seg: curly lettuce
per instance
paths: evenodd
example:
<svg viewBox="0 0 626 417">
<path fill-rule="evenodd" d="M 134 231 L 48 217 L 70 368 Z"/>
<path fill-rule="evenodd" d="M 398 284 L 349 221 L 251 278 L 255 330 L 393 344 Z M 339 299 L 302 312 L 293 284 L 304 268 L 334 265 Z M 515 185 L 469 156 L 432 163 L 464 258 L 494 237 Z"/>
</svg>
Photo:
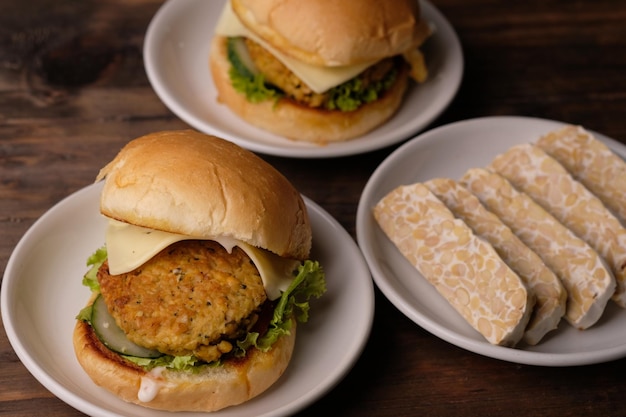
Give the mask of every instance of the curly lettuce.
<svg viewBox="0 0 626 417">
<path fill-rule="evenodd" d="M 257 333 L 251 331 L 243 341 L 238 341 L 237 345 L 240 350 L 239 355 L 244 355 L 247 348 L 253 346 L 263 351 L 267 351 L 281 336 L 289 334 L 292 324 L 292 318 L 302 323 L 307 322 L 309 317 L 309 299 L 313 297 L 320 298 L 326 291 L 325 276 L 319 262 L 307 260 L 299 267 L 297 275 L 287 289 L 282 294 L 276 306 L 267 332 L 261 336 Z"/>
<path fill-rule="evenodd" d="M 88 257 L 86 265 L 91 268 L 83 275 L 82 284 L 88 287 L 93 292 L 100 292 L 100 287 L 97 278 L 97 273 L 100 267 L 107 258 L 107 251 L 104 246 L 97 249 L 93 254 Z M 93 307 L 91 304 L 82 309 L 76 317 L 77 319 L 91 323 L 91 319 Z"/>
<path fill-rule="evenodd" d="M 265 77 L 261 74 L 255 74 L 249 69 L 239 55 L 238 51 L 237 44 L 241 42 L 241 38 L 227 38 L 227 56 L 231 66 L 229 72 L 229 76 L 232 85 L 235 90 L 245 95 L 247 100 L 253 103 L 257 103 L 268 100 L 277 100 L 283 95 L 282 92 L 273 86 L 265 82 Z"/>
<path fill-rule="evenodd" d="M 396 79 L 397 75 L 397 70 L 390 70 L 382 80 L 370 83 L 366 86 L 363 80 L 357 77 L 347 81 L 331 89 L 327 92 L 328 98 L 325 103 L 325 108 L 331 110 L 352 111 L 357 109 L 363 105 L 377 100 L 392 86 Z"/>
<path fill-rule="evenodd" d="M 102 264 L 104 263 L 107 258 L 107 252 L 106 247 L 102 247 L 97 249 L 93 254 L 88 257 L 86 264 L 90 268 L 86 274 L 84 275 L 82 283 L 96 293 L 100 289 L 98 280 L 97 279 L 97 273 Z"/>
</svg>

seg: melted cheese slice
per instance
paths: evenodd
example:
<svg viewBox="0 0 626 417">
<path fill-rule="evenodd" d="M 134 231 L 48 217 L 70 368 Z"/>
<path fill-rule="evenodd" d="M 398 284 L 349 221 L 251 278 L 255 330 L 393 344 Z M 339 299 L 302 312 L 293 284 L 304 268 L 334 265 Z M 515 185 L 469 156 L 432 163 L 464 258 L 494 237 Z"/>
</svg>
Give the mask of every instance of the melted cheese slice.
<svg viewBox="0 0 626 417">
<path fill-rule="evenodd" d="M 163 249 L 174 243 L 179 241 L 199 238 L 156 230 L 137 226 L 110 219 L 105 234 L 108 257 L 109 270 L 112 275 L 116 275 L 129 272 L 137 268 L 153 257 Z M 257 248 L 237 239 L 225 237 L 207 237 L 202 239 L 215 241 L 221 245 L 230 253 L 235 246 L 241 248 L 251 259 L 259 271 L 269 299 L 273 300 L 280 297 L 281 293 L 287 289 L 293 279 L 293 271 L 299 266 L 300 261 L 282 258 L 268 251 Z"/>
<path fill-rule="evenodd" d="M 225 5 L 215 30 L 218 35 L 226 37 L 248 37 L 270 52 L 290 70 L 316 93 L 322 93 L 358 75 L 367 68 L 377 61 L 348 66 L 328 67 L 315 66 L 297 60 L 287 56 L 274 48 L 245 27 L 233 11 L 229 0 Z"/>
</svg>

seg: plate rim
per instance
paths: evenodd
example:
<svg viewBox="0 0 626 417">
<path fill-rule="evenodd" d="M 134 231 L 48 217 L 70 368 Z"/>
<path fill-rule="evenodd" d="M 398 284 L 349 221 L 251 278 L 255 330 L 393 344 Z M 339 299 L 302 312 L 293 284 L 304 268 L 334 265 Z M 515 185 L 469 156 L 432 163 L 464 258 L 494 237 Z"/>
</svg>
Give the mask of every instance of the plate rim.
<svg viewBox="0 0 626 417">
<path fill-rule="evenodd" d="M 78 202 L 82 199 L 89 199 L 88 193 L 94 193 L 93 199 L 100 195 L 93 189 L 103 186 L 101 182 L 88 185 L 69 194 L 46 210 L 25 232 L 13 249 L 4 272 L 0 293 L 0 310 L 6 335 L 13 350 L 30 374 L 49 391 L 65 403 L 78 410 L 93 416 L 118 417 L 126 417 L 133 414 L 120 414 L 112 409 L 106 409 L 86 399 L 49 373 L 30 353 L 29 344 L 21 337 L 14 314 L 18 308 L 11 298 L 16 292 L 20 274 L 19 262 L 23 262 L 29 247 L 35 244 L 33 240 L 39 230 L 51 224 L 49 219 L 67 206 L 88 204 Z M 366 262 L 355 241 L 340 223 L 317 203 L 303 195 L 303 199 L 313 220 L 323 225 L 324 233 L 338 238 L 349 245 L 345 250 L 350 256 L 357 272 L 350 277 L 365 295 L 361 300 L 352 307 L 361 310 L 358 316 L 363 318 L 359 325 L 353 326 L 355 333 L 346 355 L 342 356 L 333 371 L 325 375 L 314 388 L 292 401 L 263 414 L 251 414 L 265 417 L 289 415 L 307 407 L 324 396 L 343 380 L 352 369 L 362 354 L 369 339 L 374 321 L 375 301 L 374 285 Z M 218 416 L 237 412 L 237 405 L 210 414 Z M 167 415 L 196 415 L 188 412 L 174 412 Z M 130 405 L 142 410 L 147 408 L 136 405 Z M 68 346 L 73 349 L 69 339 Z M 80 281 L 75 284 L 80 286 Z"/>
<path fill-rule="evenodd" d="M 358 137 L 352 140 L 324 145 L 317 145 L 300 142 L 294 147 L 287 146 L 289 140 L 262 130 L 252 125 L 246 127 L 279 141 L 283 144 L 269 144 L 227 132 L 213 125 L 190 111 L 175 95 L 158 67 L 158 48 L 156 42 L 159 27 L 165 26 L 170 13 L 176 7 L 189 7 L 200 0 L 188 0 L 184 6 L 180 6 L 182 0 L 167 0 L 158 10 L 148 25 L 143 44 L 144 68 L 150 84 L 162 103 L 180 119 L 195 129 L 222 137 L 252 151 L 268 155 L 297 158 L 330 158 L 354 155 L 381 149 L 401 142 L 427 128 L 450 104 L 458 92 L 463 78 L 465 64 L 461 42 L 454 28 L 444 15 L 428 0 L 418 0 L 424 14 L 437 23 L 433 38 L 440 36 L 448 41 L 444 55 L 451 54 L 447 61 L 456 61 L 459 67 L 445 66 L 446 86 L 441 100 L 435 100 L 437 107 L 431 106 L 422 121 L 414 125 L 402 124 L 395 129 L 397 133 L 390 135 L 383 141 L 372 139 L 368 142 L 360 141 Z M 392 120 L 363 136 L 374 135 L 386 126 L 391 126 Z M 431 74 L 430 80 L 433 80 L 442 74 Z M 213 82 L 207 70 L 208 81 L 213 87 Z M 409 97 L 405 97 L 406 104 Z M 219 4 L 223 6 L 223 0 Z"/>
<path fill-rule="evenodd" d="M 378 184 L 384 177 L 385 172 L 393 166 L 394 161 L 411 152 L 413 148 L 419 148 L 424 143 L 452 131 L 483 124 L 487 126 L 505 123 L 521 123 L 528 126 L 541 125 L 556 127 L 572 123 L 536 117 L 509 115 L 470 118 L 449 123 L 421 133 L 404 143 L 382 161 L 367 181 L 358 203 L 356 225 L 357 242 L 367 262 L 376 286 L 397 309 L 416 324 L 435 336 L 462 349 L 487 357 L 514 363 L 550 367 L 578 366 L 602 363 L 626 357 L 626 337 L 623 345 L 596 350 L 592 352 L 569 352 L 563 353 L 534 351 L 491 345 L 487 341 L 470 339 L 450 329 L 436 323 L 423 314 L 404 296 L 393 288 L 389 279 L 376 260 L 367 237 L 374 232 L 375 222 L 371 216 L 371 204 L 369 200 Z M 586 129 L 623 157 L 626 155 L 626 145 L 590 129 Z"/>
</svg>

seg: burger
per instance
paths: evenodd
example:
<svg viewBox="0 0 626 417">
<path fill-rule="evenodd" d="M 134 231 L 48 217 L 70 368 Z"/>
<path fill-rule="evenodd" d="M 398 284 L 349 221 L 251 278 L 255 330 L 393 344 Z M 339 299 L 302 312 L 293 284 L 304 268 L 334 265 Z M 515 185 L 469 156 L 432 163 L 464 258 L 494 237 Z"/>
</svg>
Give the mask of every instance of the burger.
<svg viewBox="0 0 626 417">
<path fill-rule="evenodd" d="M 274 168 L 256 155 L 228 141 L 189 130 L 152 133 L 129 142 L 99 173 L 96 181 L 104 180 L 99 209 L 107 221 L 104 244 L 89 257 L 83 283 L 91 289 L 91 298 L 78 315 L 73 337 L 75 353 L 81 366 L 94 382 L 126 401 L 155 409 L 175 411 L 213 411 L 245 402 L 260 394 L 277 381 L 287 368 L 293 353 L 297 325 L 308 320 L 310 297 L 320 297 L 326 290 L 324 274 L 319 262 L 309 259 L 312 242 L 311 225 L 303 199 L 290 182 Z"/>
<path fill-rule="evenodd" d="M 421 17 L 419 2 L 415 0 L 228 0 L 218 21 L 210 49 L 209 62 L 218 100 L 247 122 L 268 131 L 294 140 L 321 144 L 348 140 L 359 136 L 386 122 L 401 106 L 411 78 L 421 84 L 427 79 L 428 71 L 420 47 L 432 33 L 431 25 Z"/>
</svg>

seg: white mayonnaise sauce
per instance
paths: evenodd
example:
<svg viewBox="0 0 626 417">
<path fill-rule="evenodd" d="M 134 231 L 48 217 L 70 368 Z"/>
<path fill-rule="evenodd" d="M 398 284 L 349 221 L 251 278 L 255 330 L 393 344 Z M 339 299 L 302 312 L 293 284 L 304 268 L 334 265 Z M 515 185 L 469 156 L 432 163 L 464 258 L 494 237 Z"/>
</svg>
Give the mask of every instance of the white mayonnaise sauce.
<svg viewBox="0 0 626 417">
<path fill-rule="evenodd" d="M 155 398 L 159 391 L 159 389 L 162 384 L 161 374 L 165 369 L 165 367 L 156 367 L 141 378 L 140 387 L 138 393 L 138 399 L 142 402 L 146 403 L 151 401 Z"/>
</svg>

